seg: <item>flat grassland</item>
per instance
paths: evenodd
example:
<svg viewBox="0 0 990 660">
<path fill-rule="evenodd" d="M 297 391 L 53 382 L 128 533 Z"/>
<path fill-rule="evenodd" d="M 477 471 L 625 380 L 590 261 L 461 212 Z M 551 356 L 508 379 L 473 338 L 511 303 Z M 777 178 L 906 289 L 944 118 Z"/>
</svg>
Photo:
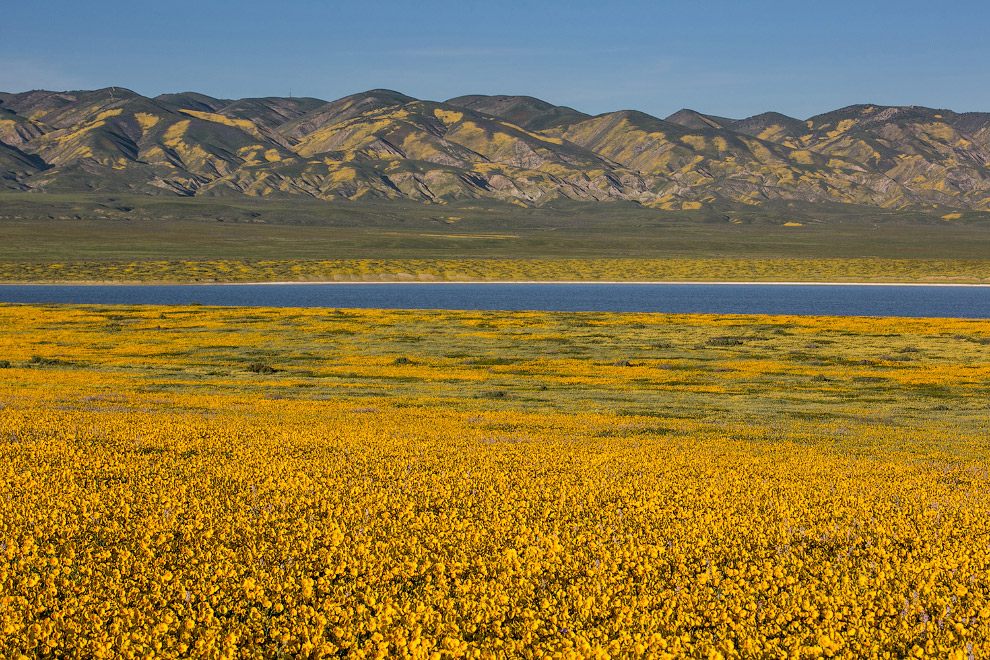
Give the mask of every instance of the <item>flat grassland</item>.
<svg viewBox="0 0 990 660">
<path fill-rule="evenodd" d="M 429 658 L 730 657 L 985 657 L 990 650 L 990 536 L 988 450 L 990 443 L 990 322 L 918 319 L 213 308 L 208 307 L 0 306 L 0 649 L 2 657 L 375 657 Z"/>
<path fill-rule="evenodd" d="M 129 196 L 0 193 L 0 282 L 219 282 L 436 280 L 837 281 L 990 283 L 990 213 L 925 214 L 861 208 L 848 205 L 816 206 L 813 213 L 782 207 L 669 212 L 620 203 L 529 209 L 510 205 L 311 203 L 285 200 L 176 198 Z"/>
</svg>

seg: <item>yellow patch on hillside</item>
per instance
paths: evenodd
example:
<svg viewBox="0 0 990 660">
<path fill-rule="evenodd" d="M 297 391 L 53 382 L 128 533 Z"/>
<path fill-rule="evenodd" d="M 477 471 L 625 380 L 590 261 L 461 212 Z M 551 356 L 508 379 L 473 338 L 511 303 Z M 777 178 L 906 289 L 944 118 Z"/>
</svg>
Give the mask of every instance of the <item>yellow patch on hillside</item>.
<svg viewBox="0 0 990 660">
<path fill-rule="evenodd" d="M 398 126 L 389 117 L 370 123 L 351 123 L 318 130 L 313 132 L 301 141 L 295 150 L 300 156 L 308 157 L 328 151 L 337 150 L 355 150 L 366 146 L 380 135 L 386 135 Z M 354 157 L 352 152 L 349 156 Z"/>
<path fill-rule="evenodd" d="M 190 123 L 189 119 L 175 123 L 165 132 L 163 141 L 168 146 L 173 147 L 177 146 L 181 138 L 185 133 Z"/>
<path fill-rule="evenodd" d="M 434 110 L 434 116 L 446 125 L 452 124 L 460 121 L 463 117 L 463 113 L 453 111 L 449 111 L 438 108 Z"/>
<path fill-rule="evenodd" d="M 953 141 L 956 137 L 956 133 L 951 127 L 943 123 L 934 123 L 923 125 L 922 128 L 927 134 L 937 139 L 948 141 Z"/>
<path fill-rule="evenodd" d="M 84 125 L 77 130 L 70 132 L 59 132 L 56 134 L 48 134 L 53 136 L 54 140 L 60 144 L 70 143 L 81 138 L 89 132 L 106 125 L 103 119 Z"/>
<path fill-rule="evenodd" d="M 179 155 L 186 164 L 195 165 L 203 163 L 210 155 L 198 145 L 190 145 L 178 140 L 174 148 Z"/>
<path fill-rule="evenodd" d="M 260 133 L 256 125 L 252 122 L 248 120 L 231 118 L 220 114 L 196 111 L 184 109 L 180 112 L 199 119 L 241 129 L 256 137 L 260 137 Z"/>
<path fill-rule="evenodd" d="M 814 160 L 813 154 L 809 151 L 805 150 L 797 150 L 790 154 L 791 159 L 800 164 L 805 165 L 809 165 L 813 164 Z"/>
<path fill-rule="evenodd" d="M 433 160 L 437 155 L 441 153 L 436 144 L 432 142 L 433 138 L 432 134 L 410 133 L 403 141 L 400 146 L 406 157 L 413 160 Z"/>
<path fill-rule="evenodd" d="M 851 127 L 855 124 L 855 120 L 847 119 L 839 122 L 835 129 L 827 133 L 827 137 L 834 138 L 841 134 L 845 132 Z"/>
<path fill-rule="evenodd" d="M 681 137 L 681 141 L 695 150 L 705 150 L 706 142 L 703 136 L 695 135 L 687 135 Z"/>
<path fill-rule="evenodd" d="M 696 155 L 690 162 L 681 167 L 679 171 L 682 173 L 687 173 L 692 171 L 698 163 L 704 162 L 704 157 L 700 155 Z"/>
<path fill-rule="evenodd" d="M 97 121 L 101 121 L 111 117 L 117 116 L 122 113 L 122 109 L 114 109 L 105 111 L 98 114 L 96 118 Z"/>
<path fill-rule="evenodd" d="M 65 156 L 65 160 L 70 160 L 76 158 L 93 158 L 93 153 L 88 146 L 83 146 L 75 149 Z"/>
<path fill-rule="evenodd" d="M 757 137 L 762 140 L 775 141 L 785 130 L 783 126 L 777 125 L 772 125 L 761 132 Z"/>
<path fill-rule="evenodd" d="M 563 144 L 563 141 L 559 138 L 540 134 L 529 131 L 517 125 L 507 122 L 501 122 L 502 124 L 527 135 L 537 140 L 550 142 L 558 145 Z"/>
<path fill-rule="evenodd" d="M 514 144 L 518 140 L 506 133 L 499 131 L 492 134 L 492 143 L 496 149 L 502 149 Z"/>
<path fill-rule="evenodd" d="M 264 155 L 265 159 L 269 162 L 278 162 L 282 160 L 282 159 L 279 153 L 276 149 L 272 148 L 267 150 Z"/>
<path fill-rule="evenodd" d="M 795 178 L 793 169 L 778 167 L 771 169 L 777 175 L 779 183 L 786 184 L 792 182 Z"/>
<path fill-rule="evenodd" d="M 341 167 L 340 169 L 330 172 L 330 177 L 333 182 L 338 183 L 350 182 L 355 180 L 357 171 L 351 167 Z"/>
<path fill-rule="evenodd" d="M 681 205 L 681 210 L 697 210 L 702 208 L 702 204 L 699 202 L 684 201 Z"/>
<path fill-rule="evenodd" d="M 135 113 L 134 117 L 140 125 L 143 134 L 145 133 L 158 123 L 162 119 L 159 116 L 148 113 Z"/>
<path fill-rule="evenodd" d="M 803 226 L 803 223 L 793 222 L 787 222 L 782 226 L 789 227 L 798 227 Z"/>
<path fill-rule="evenodd" d="M 962 213 L 947 213 L 949 214 L 941 215 L 941 219 L 945 221 L 949 221 L 958 219 L 962 217 Z"/>
<path fill-rule="evenodd" d="M 238 149 L 237 154 L 244 159 L 244 165 L 250 166 L 259 164 L 261 162 L 258 157 L 260 152 L 264 149 L 263 145 L 251 145 Z"/>
</svg>

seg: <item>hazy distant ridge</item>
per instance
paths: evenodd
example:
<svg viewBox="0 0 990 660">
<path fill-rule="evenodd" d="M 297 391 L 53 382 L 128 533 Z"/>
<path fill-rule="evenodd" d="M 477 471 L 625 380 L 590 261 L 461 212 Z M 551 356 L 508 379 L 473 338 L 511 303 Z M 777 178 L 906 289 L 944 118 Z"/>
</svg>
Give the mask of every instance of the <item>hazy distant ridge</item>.
<svg viewBox="0 0 990 660">
<path fill-rule="evenodd" d="M 801 121 L 772 111 L 742 120 L 712 116 L 685 109 L 663 119 L 632 110 L 594 116 L 525 96 L 461 96 L 442 103 L 420 100 L 389 90 L 372 90 L 330 102 L 309 98 L 218 99 L 192 92 L 147 98 L 120 87 L 92 91 L 0 93 L 0 189 L 61 192 L 82 191 L 185 195 L 300 195 L 323 199 L 408 199 L 439 203 L 452 200 L 495 199 L 531 206 L 562 199 L 593 201 L 627 200 L 662 209 L 688 209 L 728 203 L 758 206 L 774 200 L 847 203 L 895 209 L 944 207 L 949 209 L 990 211 L 990 113 L 960 113 L 919 107 L 850 106 Z"/>
</svg>

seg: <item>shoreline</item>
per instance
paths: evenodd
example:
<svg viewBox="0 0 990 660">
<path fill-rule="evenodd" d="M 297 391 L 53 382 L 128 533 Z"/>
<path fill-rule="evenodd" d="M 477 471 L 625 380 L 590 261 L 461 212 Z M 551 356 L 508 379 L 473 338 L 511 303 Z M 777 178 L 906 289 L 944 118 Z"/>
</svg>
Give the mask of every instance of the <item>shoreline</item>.
<svg viewBox="0 0 990 660">
<path fill-rule="evenodd" d="M 710 280 L 529 280 L 374 280 L 286 281 L 212 282 L 138 281 L 134 282 L 109 280 L 111 281 L 34 281 L 0 282 L 0 286 L 227 286 L 252 286 L 367 285 L 461 285 L 480 284 L 503 285 L 508 284 L 537 285 L 560 284 L 572 285 L 581 284 L 594 285 L 598 284 L 619 285 L 669 285 L 786 286 L 877 286 L 900 287 L 990 287 L 990 283 L 923 282 L 914 281 L 910 282 L 887 281 L 881 282 L 859 281 L 772 281 L 750 280 L 736 281 Z"/>
</svg>

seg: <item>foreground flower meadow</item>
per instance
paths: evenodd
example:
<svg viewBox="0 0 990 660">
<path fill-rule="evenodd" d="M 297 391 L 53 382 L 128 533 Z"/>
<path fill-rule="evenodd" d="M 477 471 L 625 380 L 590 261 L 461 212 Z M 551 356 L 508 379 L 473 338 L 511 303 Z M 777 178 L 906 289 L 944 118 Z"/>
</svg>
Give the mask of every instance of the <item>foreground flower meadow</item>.
<svg viewBox="0 0 990 660">
<path fill-rule="evenodd" d="M 777 317 L 0 305 L 0 638 L 0 658 L 363 658 L 986 657 L 990 652 L 990 478 L 987 473 L 990 322 Z"/>
</svg>

